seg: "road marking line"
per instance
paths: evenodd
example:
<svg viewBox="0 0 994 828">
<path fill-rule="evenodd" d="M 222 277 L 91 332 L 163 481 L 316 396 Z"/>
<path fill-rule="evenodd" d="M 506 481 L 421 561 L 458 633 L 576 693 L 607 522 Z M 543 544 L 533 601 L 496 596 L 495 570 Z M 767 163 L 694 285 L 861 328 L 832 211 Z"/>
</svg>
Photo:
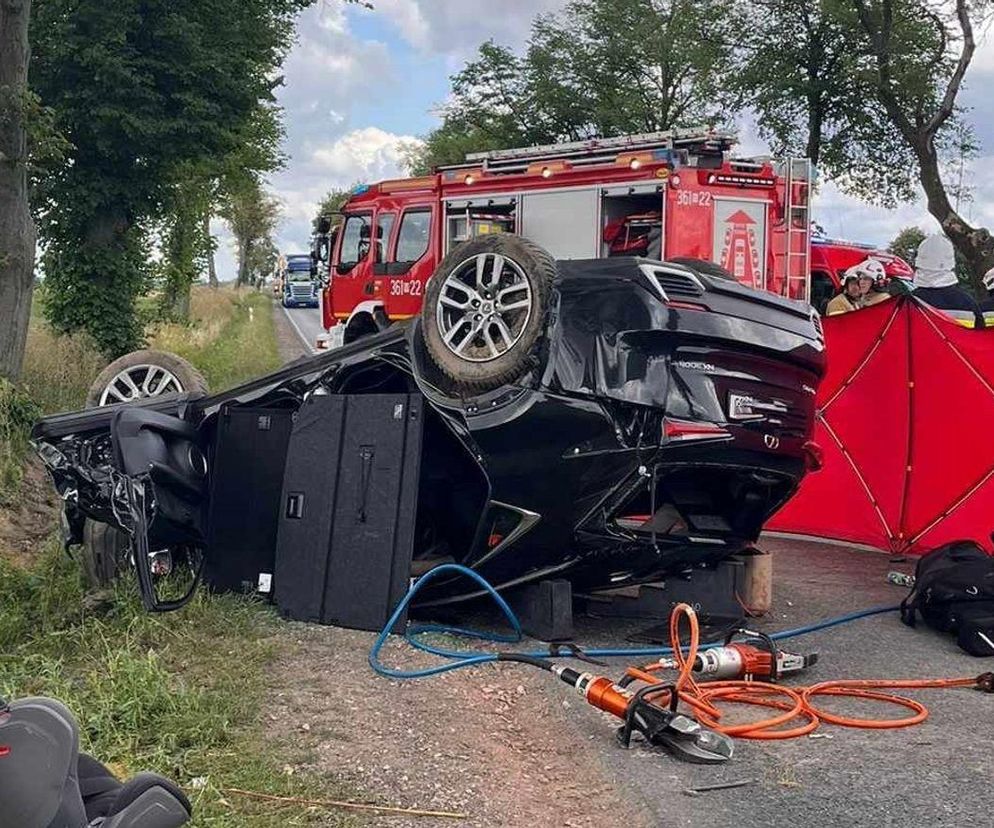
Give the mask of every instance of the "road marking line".
<svg viewBox="0 0 994 828">
<path fill-rule="evenodd" d="M 310 353 L 316 353 L 317 351 L 313 344 L 309 342 L 305 334 L 299 325 L 290 313 L 288 308 L 284 307 L 280 302 L 280 307 L 303 343 Z"/>
</svg>

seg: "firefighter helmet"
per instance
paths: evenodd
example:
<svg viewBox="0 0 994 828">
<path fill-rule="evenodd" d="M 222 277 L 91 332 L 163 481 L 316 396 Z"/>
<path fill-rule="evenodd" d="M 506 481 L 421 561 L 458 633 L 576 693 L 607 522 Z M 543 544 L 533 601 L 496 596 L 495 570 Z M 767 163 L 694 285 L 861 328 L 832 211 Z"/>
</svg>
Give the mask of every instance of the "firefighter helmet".
<svg viewBox="0 0 994 828">
<path fill-rule="evenodd" d="M 994 266 L 984 274 L 982 281 L 985 287 L 989 291 L 994 291 Z"/>
<path fill-rule="evenodd" d="M 847 271 L 847 276 L 851 274 L 857 278 L 867 278 L 876 283 L 885 280 L 887 277 L 884 266 L 880 260 L 869 256 L 867 259 Z"/>
</svg>

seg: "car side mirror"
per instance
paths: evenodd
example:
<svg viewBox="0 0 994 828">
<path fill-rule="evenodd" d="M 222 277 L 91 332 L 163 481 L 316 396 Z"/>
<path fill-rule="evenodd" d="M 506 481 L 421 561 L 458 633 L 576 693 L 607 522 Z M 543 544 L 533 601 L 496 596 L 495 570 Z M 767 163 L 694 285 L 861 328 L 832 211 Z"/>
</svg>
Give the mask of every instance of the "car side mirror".
<svg viewBox="0 0 994 828">
<path fill-rule="evenodd" d="M 327 235 L 331 229 L 331 220 L 327 217 L 323 216 L 318 219 L 317 228 L 318 235 Z"/>
</svg>

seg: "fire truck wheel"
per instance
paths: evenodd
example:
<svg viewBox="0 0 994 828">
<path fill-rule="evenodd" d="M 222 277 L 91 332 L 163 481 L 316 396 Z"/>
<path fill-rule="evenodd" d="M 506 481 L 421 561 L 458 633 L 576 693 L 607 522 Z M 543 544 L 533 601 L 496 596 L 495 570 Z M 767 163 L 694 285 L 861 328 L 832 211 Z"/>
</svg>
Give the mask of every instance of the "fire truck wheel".
<svg viewBox="0 0 994 828">
<path fill-rule="evenodd" d="M 169 393 L 197 392 L 208 393 L 208 385 L 202 375 L 187 361 L 173 354 L 151 350 L 143 350 L 127 354 L 111 363 L 95 380 L 89 391 L 86 404 L 89 408 Z M 130 553 L 128 536 L 112 526 L 87 519 L 84 525 L 81 560 L 85 581 L 90 588 L 99 588 L 112 583 L 125 567 Z"/>
<path fill-rule="evenodd" d="M 483 392 L 515 380 L 534 364 L 533 356 L 545 330 L 551 288 L 556 272 L 555 262 L 549 253 L 526 239 L 510 234 L 497 234 L 477 237 L 459 246 L 444 258 L 428 283 L 423 307 L 421 331 L 428 352 L 439 368 L 460 387 L 470 392 Z"/>
</svg>

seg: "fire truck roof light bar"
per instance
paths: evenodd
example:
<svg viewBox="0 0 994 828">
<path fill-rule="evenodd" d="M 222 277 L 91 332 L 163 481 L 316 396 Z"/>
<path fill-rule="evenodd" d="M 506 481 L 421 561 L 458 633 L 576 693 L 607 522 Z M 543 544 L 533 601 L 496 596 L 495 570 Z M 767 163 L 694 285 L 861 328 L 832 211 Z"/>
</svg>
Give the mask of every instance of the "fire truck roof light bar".
<svg viewBox="0 0 994 828">
<path fill-rule="evenodd" d="M 707 127 L 696 127 L 609 138 L 597 138 L 587 140 L 466 154 L 466 163 L 498 164 L 502 162 L 518 162 L 556 157 L 608 155 L 624 151 L 644 151 L 654 149 L 685 149 L 698 148 L 715 152 L 724 151 L 735 145 L 737 136 L 733 131 L 711 129 Z"/>
</svg>

